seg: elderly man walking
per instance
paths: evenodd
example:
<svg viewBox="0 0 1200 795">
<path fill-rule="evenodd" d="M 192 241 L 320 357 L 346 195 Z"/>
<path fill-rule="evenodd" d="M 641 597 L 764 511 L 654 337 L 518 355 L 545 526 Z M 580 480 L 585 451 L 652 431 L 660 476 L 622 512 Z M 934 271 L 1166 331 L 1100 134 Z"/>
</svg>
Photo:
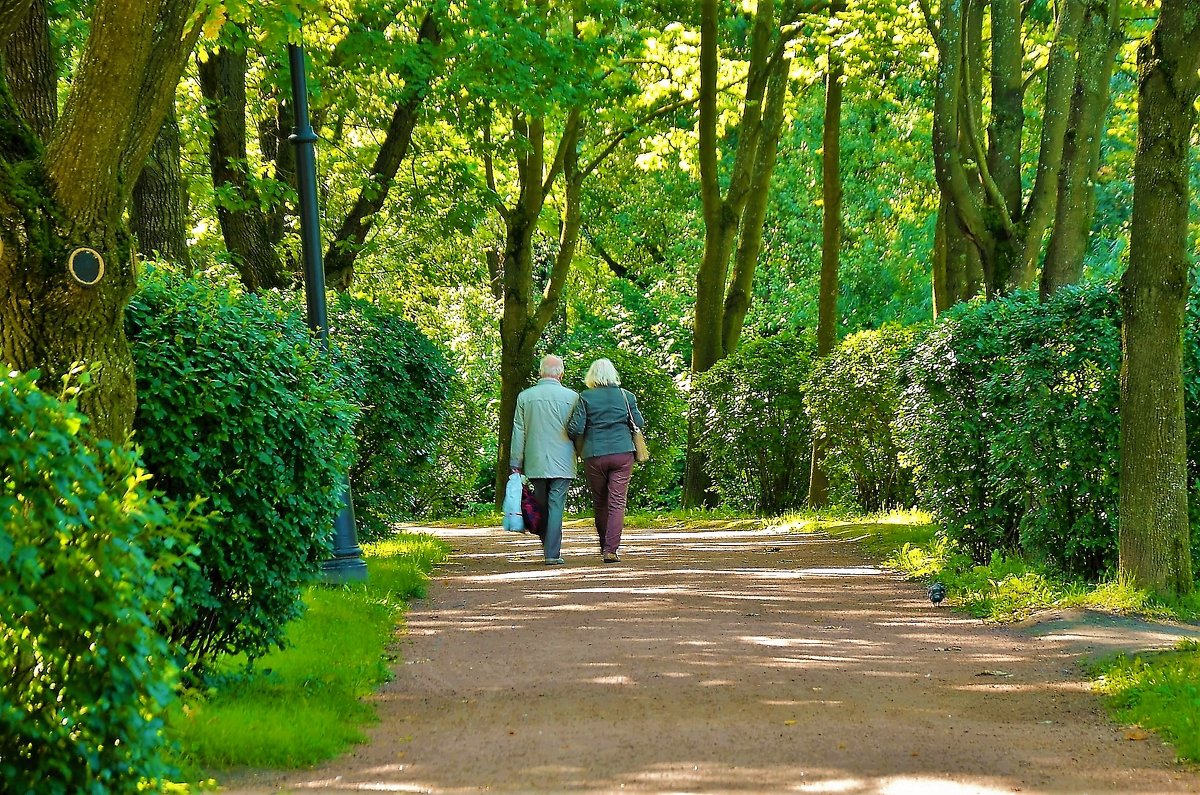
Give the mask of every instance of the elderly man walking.
<svg viewBox="0 0 1200 795">
<path fill-rule="evenodd" d="M 519 393 L 516 405 L 510 459 L 513 472 L 523 472 L 529 480 L 539 503 L 546 509 L 547 525 L 542 539 L 546 564 L 563 564 L 565 560 L 561 557 L 562 525 L 566 497 L 570 484 L 576 473 L 574 445 L 566 433 L 566 425 L 578 397 L 577 393 L 561 384 L 564 368 L 562 358 L 549 354 L 541 359 L 538 383 Z"/>
</svg>

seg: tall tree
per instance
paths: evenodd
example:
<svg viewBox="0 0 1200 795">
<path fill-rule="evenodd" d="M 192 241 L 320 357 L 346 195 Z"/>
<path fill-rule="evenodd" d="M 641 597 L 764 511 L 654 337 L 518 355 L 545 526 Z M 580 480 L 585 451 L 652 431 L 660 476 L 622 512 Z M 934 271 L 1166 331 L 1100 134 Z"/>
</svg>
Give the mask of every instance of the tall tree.
<svg viewBox="0 0 1200 795">
<path fill-rule="evenodd" d="M 1188 229 L 1190 148 L 1200 77 L 1200 0 L 1163 0 L 1157 25 L 1138 51 L 1138 128 L 1135 160 L 1130 262 L 1121 284 L 1123 318 L 1120 415 L 1121 439 L 1119 567 L 1121 575 L 1140 587 L 1171 596 L 1189 593 L 1193 586 L 1189 539 L 1184 402 L 1182 375 L 1182 335 L 1189 285 Z"/>
<path fill-rule="evenodd" d="M 81 395 L 80 404 L 100 436 L 122 441 L 132 426 L 135 403 L 134 365 L 124 333 L 123 312 L 136 285 L 132 240 L 123 220 L 130 191 L 171 105 L 175 87 L 200 30 L 191 24 L 195 0 L 97 0 L 92 10 L 90 31 L 67 84 L 61 116 L 50 112 L 57 104 L 53 59 L 40 57 L 6 63 L 0 82 L 0 358 L 8 367 L 40 371 L 45 382 L 53 384 L 77 362 L 100 365 L 93 388 Z M 5 53 L 26 45 L 44 53 L 45 15 L 30 23 L 30 0 L 0 1 L 0 45 Z M 98 251 L 105 263 L 103 276 L 90 288 L 74 280 L 66 268 L 71 251 L 84 247 Z"/>
<path fill-rule="evenodd" d="M 1055 217 L 1062 174 L 1079 174 L 1072 161 L 1081 158 L 1085 174 L 1093 159 L 1089 145 L 1067 147 L 1069 124 L 1092 124 L 1090 129 L 1077 127 L 1073 134 L 1086 142 L 1099 135 L 1104 113 L 1072 113 L 1072 97 L 1089 92 L 1095 73 L 1084 74 L 1082 64 L 1094 66 L 1112 53 L 1109 36 L 1089 34 L 1084 20 L 1099 19 L 1097 30 L 1114 23 L 1107 9 L 1091 14 L 1089 0 L 1062 0 L 1050 29 L 1035 169 L 1028 192 L 1024 191 L 1022 168 L 1025 157 L 1027 88 L 1035 74 L 1026 75 L 1027 49 L 1040 37 L 1045 24 L 1019 0 L 973 0 L 941 3 L 935 12 L 928 0 L 920 0 L 939 50 L 933 138 L 935 171 L 943 197 L 943 209 L 953 214 L 980 258 L 985 294 L 992 296 L 1032 282 L 1046 233 Z M 939 229 L 951 252 L 958 227 L 947 217 Z M 990 69 L 983 69 L 983 25 L 990 27 Z M 979 106 L 985 92 L 982 76 L 986 74 L 986 106 Z M 944 300 L 954 297 L 946 290 Z"/>
<path fill-rule="evenodd" d="M 788 45 L 798 32 L 796 21 L 801 13 L 826 5 L 788 0 L 778 15 L 774 0 L 760 0 L 751 27 L 746 79 L 736 131 L 737 145 L 725 192 L 721 190 L 718 119 L 721 0 L 701 0 L 700 9 L 699 170 L 705 234 L 703 254 L 697 274 L 691 370 L 694 375 L 702 374 L 737 347 L 750 298 L 761 243 L 762 227 L 783 119 L 790 64 Z M 698 444 L 701 422 L 694 409 L 690 417 L 684 500 L 690 506 L 711 501 L 703 454 Z M 736 246 L 732 275 L 729 265 Z"/>
<path fill-rule="evenodd" d="M 130 223 L 142 252 L 162 257 L 178 265 L 187 273 L 191 270 L 190 253 L 187 243 L 187 193 L 181 170 L 180 133 L 178 122 L 173 107 L 155 139 L 146 163 L 134 187 L 130 212 Z"/>
<path fill-rule="evenodd" d="M 252 40 L 243 25 L 231 22 L 223 26 L 221 45 L 199 60 L 199 79 L 211 128 L 209 158 L 218 216 L 226 247 L 246 289 L 255 291 L 286 286 L 293 280 L 277 248 L 282 236 L 282 204 L 274 201 L 269 208 L 255 185 L 249 159 L 247 112 L 247 78 L 252 52 Z"/>
<path fill-rule="evenodd" d="M 821 275 L 818 295 L 819 313 L 817 336 L 817 358 L 827 356 L 837 344 L 837 308 L 839 288 L 838 275 L 841 245 L 843 188 L 840 164 L 841 144 L 841 117 L 843 96 L 841 60 L 831 48 L 827 56 L 829 65 L 826 80 L 825 105 L 822 139 L 822 175 L 823 207 Z M 823 467 L 825 448 L 823 440 L 815 433 L 813 437 L 808 498 L 809 505 L 814 508 L 824 507 L 828 499 L 828 479 Z"/>
</svg>

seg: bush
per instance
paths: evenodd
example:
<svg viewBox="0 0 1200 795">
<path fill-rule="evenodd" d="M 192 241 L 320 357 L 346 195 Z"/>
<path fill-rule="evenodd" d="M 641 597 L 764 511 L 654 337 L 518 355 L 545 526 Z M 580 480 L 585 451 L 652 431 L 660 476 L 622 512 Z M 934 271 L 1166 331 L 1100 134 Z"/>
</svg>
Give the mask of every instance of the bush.
<svg viewBox="0 0 1200 795">
<path fill-rule="evenodd" d="M 455 373 L 451 376 L 443 426 L 437 439 L 435 457 L 428 470 L 411 489 L 414 516 L 425 518 L 439 518 L 462 515 L 471 511 L 474 505 L 485 502 L 490 509 L 494 495 L 495 423 L 488 413 L 487 396 L 473 393 L 469 385 Z"/>
<path fill-rule="evenodd" d="M 810 341 L 787 333 L 767 338 L 747 341 L 693 382 L 692 403 L 704 423 L 699 444 L 708 461 L 709 474 L 723 506 L 770 515 L 801 507 L 806 500 L 811 458 L 811 428 L 804 406 L 805 387 L 812 364 L 813 347 Z"/>
<path fill-rule="evenodd" d="M 899 449 L 892 431 L 902 391 L 903 367 L 916 335 L 916 329 L 891 326 L 877 330 L 865 331 L 846 337 L 829 355 L 816 362 L 805 391 L 804 404 L 814 433 L 823 438 L 826 452 L 823 467 L 835 497 L 846 496 L 867 512 L 910 506 L 914 498 L 911 474 L 898 458 Z"/>
<path fill-rule="evenodd" d="M 200 671 L 219 653 L 244 653 L 252 660 L 283 641 L 283 626 L 301 612 L 300 586 L 313 576 L 330 551 L 332 520 L 342 504 L 340 489 L 352 460 L 354 409 L 337 387 L 328 356 L 316 345 L 300 315 L 267 307 L 259 298 L 151 272 L 130 306 L 126 319 L 137 368 L 139 404 L 135 428 L 145 448 L 145 461 L 166 494 L 185 500 L 201 494 L 215 514 L 196 540 L 202 551 L 199 568 L 184 582 L 182 598 L 169 635 L 186 656 L 189 668 Z"/>
<path fill-rule="evenodd" d="M 331 307 L 331 334 L 345 360 L 343 365 L 354 399 L 363 413 L 356 427 L 358 458 L 350 473 L 361 538 L 377 538 L 391 532 L 391 522 L 422 512 L 422 489 L 430 475 L 445 425 L 448 395 L 458 380 L 441 351 L 411 323 L 384 306 L 340 294 Z"/>
<path fill-rule="evenodd" d="M 1095 578 L 1116 565 L 1119 456 L 1119 302 L 1116 285 L 1106 283 L 1061 289 L 1043 305 L 1030 293 L 956 310 L 919 345 L 908 368 L 911 383 L 905 395 L 899 426 L 907 457 L 916 469 L 922 502 L 939 515 L 951 536 L 960 539 L 978 563 L 989 559 L 993 551 L 1018 548 L 1071 574 Z"/>
<path fill-rule="evenodd" d="M 166 643 L 155 630 L 156 617 L 169 613 L 176 569 L 190 553 L 185 526 L 146 493 L 144 475 L 133 453 L 100 441 L 90 450 L 85 418 L 69 403 L 47 396 L 35 387 L 36 374 L 0 373 L 0 602 L 0 675 L 4 676 L 0 704 L 0 791 L 15 793 L 98 793 L 138 791 L 139 784 L 154 791 L 167 770 L 162 760 L 162 717 L 174 696 L 176 675 Z"/>
<path fill-rule="evenodd" d="M 575 346 L 555 351 L 567 362 L 564 384 L 578 392 L 586 389 L 583 379 L 592 362 L 602 357 L 612 361 L 620 377 L 622 386 L 636 396 L 639 410 L 646 421 L 645 437 L 650 451 L 650 461 L 635 466 L 629 489 L 629 509 L 636 510 L 667 506 L 677 502 L 683 448 L 686 442 L 685 405 L 683 397 L 670 375 L 645 358 L 615 346 L 592 345 L 576 340 Z M 581 470 L 569 498 L 570 507 L 592 506 Z"/>
</svg>

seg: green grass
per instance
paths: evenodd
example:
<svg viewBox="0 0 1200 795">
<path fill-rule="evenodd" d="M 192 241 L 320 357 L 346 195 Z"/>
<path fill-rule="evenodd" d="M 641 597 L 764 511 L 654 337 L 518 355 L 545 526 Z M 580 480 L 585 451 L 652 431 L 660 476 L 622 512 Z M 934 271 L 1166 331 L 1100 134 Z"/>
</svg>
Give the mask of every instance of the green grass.
<svg viewBox="0 0 1200 795">
<path fill-rule="evenodd" d="M 1132 659 L 1121 657 L 1102 666 L 1098 672 L 1097 688 L 1106 694 L 1109 707 L 1117 720 L 1159 733 L 1173 744 L 1180 760 L 1200 763 L 1200 645 L 1192 641 L 1183 641 L 1175 651 L 1138 656 Z"/>
<path fill-rule="evenodd" d="M 307 613 L 288 628 L 288 647 L 259 659 L 248 671 L 243 660 L 230 660 L 207 693 L 190 693 L 169 718 L 168 731 L 181 747 L 176 762 L 190 781 L 233 767 L 306 767 L 332 757 L 365 738 L 361 729 L 375 719 L 375 709 L 362 699 L 389 677 L 390 648 L 407 599 L 425 595 L 429 571 L 449 553 L 445 544 L 429 536 L 403 534 L 389 540 L 363 546 L 369 574 L 368 582 L 335 587 L 314 585 L 305 594 Z"/>
</svg>

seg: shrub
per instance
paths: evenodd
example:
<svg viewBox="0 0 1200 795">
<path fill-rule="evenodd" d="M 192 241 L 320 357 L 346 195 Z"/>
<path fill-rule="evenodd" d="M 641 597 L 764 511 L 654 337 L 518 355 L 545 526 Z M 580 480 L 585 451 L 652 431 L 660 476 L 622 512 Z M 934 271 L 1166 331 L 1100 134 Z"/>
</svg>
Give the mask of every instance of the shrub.
<svg viewBox="0 0 1200 795">
<path fill-rule="evenodd" d="M 473 505 L 484 502 L 490 506 L 494 490 L 495 435 L 492 429 L 495 423 L 489 415 L 486 396 L 473 393 L 470 386 L 455 372 L 449 382 L 450 389 L 445 406 L 444 424 L 438 435 L 434 460 L 424 475 L 411 488 L 414 515 L 423 518 L 438 518 L 463 515 L 471 510 Z M 484 481 L 481 488 L 481 472 Z"/>
<path fill-rule="evenodd" d="M 356 427 L 358 458 L 351 471 L 360 536 L 367 539 L 380 537 L 389 532 L 391 523 L 422 511 L 422 489 L 431 472 L 445 423 L 448 395 L 458 380 L 441 351 L 411 323 L 389 308 L 341 294 L 331 306 L 331 333 L 345 359 L 343 364 L 352 393 L 363 414 Z"/>
<path fill-rule="evenodd" d="M 802 506 L 806 498 L 811 457 L 811 429 L 803 404 L 805 386 L 810 373 L 813 349 L 811 341 L 789 334 L 743 342 L 736 350 L 694 381 L 691 401 L 698 416 L 704 419 L 699 445 L 707 458 L 709 473 L 722 505 L 765 514 L 775 514 Z"/>
<path fill-rule="evenodd" d="M 132 452 L 99 441 L 90 450 L 85 418 L 69 403 L 47 396 L 35 387 L 36 374 L 0 373 L 0 602 L 0 676 L 0 791 L 15 793 L 109 793 L 153 789 L 167 772 L 162 760 L 162 716 L 173 699 L 176 674 L 166 643 L 155 630 L 156 617 L 169 612 L 176 568 L 190 553 L 185 526 L 146 493 L 145 476 Z"/>
<path fill-rule="evenodd" d="M 135 428 L 145 448 L 145 461 L 166 494 L 185 500 L 201 494 L 215 513 L 196 540 L 202 551 L 199 568 L 189 576 L 169 635 L 187 657 L 189 668 L 200 671 L 218 654 L 243 652 L 252 660 L 283 640 L 283 625 L 301 612 L 300 588 L 329 554 L 332 520 L 342 504 L 339 488 L 352 461 L 354 409 L 337 388 L 328 356 L 314 343 L 300 315 L 267 307 L 259 298 L 151 272 L 131 304 L 126 318 L 137 368 L 139 404 Z"/>
<path fill-rule="evenodd" d="M 804 404 L 814 432 L 824 439 L 826 453 L 823 468 L 829 479 L 831 492 L 837 495 L 846 494 L 864 510 L 874 511 L 911 505 L 914 497 L 910 471 L 899 461 L 899 448 L 893 437 L 893 428 L 902 390 L 903 366 L 916 335 L 916 329 L 891 326 L 877 330 L 865 331 L 848 336 L 828 355 L 815 364 L 804 394 Z"/>
<path fill-rule="evenodd" d="M 586 389 L 583 379 L 592 362 L 602 357 L 612 361 L 620 377 L 622 386 L 636 396 L 639 410 L 646 421 L 645 433 L 651 456 L 649 461 L 635 466 L 629 489 L 629 509 L 645 509 L 673 504 L 677 498 L 683 449 L 686 442 L 685 407 L 683 396 L 671 377 L 648 359 L 615 346 L 608 347 L 601 344 L 590 344 L 576 340 L 573 347 L 565 347 L 555 352 L 564 357 L 567 368 L 563 384 L 578 391 Z M 586 484 L 580 471 L 569 500 L 572 507 L 591 506 L 591 500 L 586 494 Z"/>
<path fill-rule="evenodd" d="M 915 469 L 922 502 L 930 507 L 979 562 L 989 560 L 993 551 L 1018 548 L 1067 572 L 1093 579 L 1116 565 L 1119 456 L 1119 302 L 1116 285 L 1105 283 L 1063 288 L 1042 305 L 1030 293 L 955 310 L 916 349 L 908 367 L 909 383 L 898 426 L 907 458 Z M 1197 401 L 1189 399 L 1189 417 L 1196 417 Z M 1189 384 L 1195 381 L 1194 371 L 1184 378 Z"/>
</svg>

